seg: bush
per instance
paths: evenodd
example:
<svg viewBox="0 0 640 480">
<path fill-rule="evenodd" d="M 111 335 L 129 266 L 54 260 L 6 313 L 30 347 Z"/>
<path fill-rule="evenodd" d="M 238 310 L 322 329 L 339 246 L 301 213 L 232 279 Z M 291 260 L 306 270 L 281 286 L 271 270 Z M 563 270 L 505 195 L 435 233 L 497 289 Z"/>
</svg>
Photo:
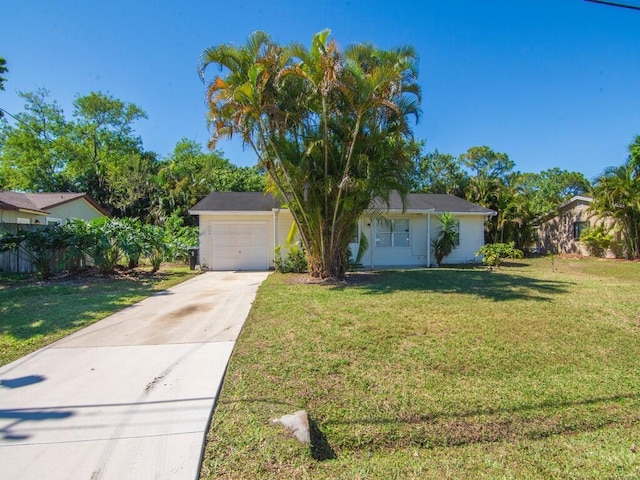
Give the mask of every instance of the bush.
<svg viewBox="0 0 640 480">
<path fill-rule="evenodd" d="M 523 258 L 524 255 L 522 251 L 516 248 L 514 241 L 507 244 L 503 243 L 486 244 L 479 249 L 475 254 L 477 256 L 483 255 L 482 263 L 490 268 L 494 267 L 498 268 L 503 263 L 504 259 L 509 258 L 515 259 L 519 258 Z"/>
<path fill-rule="evenodd" d="M 593 228 L 590 227 L 583 230 L 580 236 L 580 241 L 585 247 L 591 256 L 598 257 L 604 257 L 608 248 L 610 247 L 613 237 L 613 235 L 609 233 L 609 230 L 602 224 Z"/>
<path fill-rule="evenodd" d="M 57 225 L 50 225 L 37 228 L 34 230 L 23 230 L 19 231 L 15 234 L 9 234 L 4 232 L 0 239 L 0 251 L 19 251 L 30 260 L 34 267 L 43 279 L 48 279 L 56 271 L 63 262 L 64 252 L 68 245 L 70 240 L 69 234 L 61 227 Z"/>
<path fill-rule="evenodd" d="M 283 259 L 280 246 L 276 246 L 274 260 L 276 271 L 282 273 L 303 273 L 307 271 L 308 266 L 306 256 L 303 249 L 296 245 L 289 247 L 289 255 Z"/>
</svg>

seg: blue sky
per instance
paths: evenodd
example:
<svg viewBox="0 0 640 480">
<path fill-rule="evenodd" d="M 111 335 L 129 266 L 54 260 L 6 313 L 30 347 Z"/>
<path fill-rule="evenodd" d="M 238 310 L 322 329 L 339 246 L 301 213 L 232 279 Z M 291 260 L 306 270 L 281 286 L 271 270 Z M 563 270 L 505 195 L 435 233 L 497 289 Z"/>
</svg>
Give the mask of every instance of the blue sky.
<svg viewBox="0 0 640 480">
<path fill-rule="evenodd" d="M 0 92 L 0 107 L 15 114 L 24 108 L 16 93 L 45 86 L 70 118 L 74 97 L 98 90 L 143 107 L 149 118 L 136 123 L 136 132 L 142 137 L 145 148 L 166 156 L 183 136 L 206 144 L 208 136 L 205 119 L 204 86 L 196 74 L 197 59 L 204 48 L 224 43 L 243 44 L 251 31 L 264 30 L 280 43 L 301 42 L 308 45 L 313 34 L 328 27 L 339 45 L 368 41 L 383 49 L 411 43 L 420 55 L 420 82 L 423 88 L 422 119 L 414 129 L 415 137 L 427 141 L 427 149 L 459 155 L 472 146 L 485 145 L 509 155 L 521 172 L 535 172 L 554 167 L 579 171 L 591 179 L 608 166 L 621 164 L 627 156 L 627 146 L 640 131 L 640 11 L 609 7 L 578 0 L 466 0 L 380 1 L 349 0 L 196 1 L 134 0 L 124 1 L 0 0 L 0 55 L 7 59 L 9 70 L 4 92 Z M 226 158 L 238 165 L 253 165 L 256 159 L 238 143 L 224 143 L 219 146 Z"/>
</svg>

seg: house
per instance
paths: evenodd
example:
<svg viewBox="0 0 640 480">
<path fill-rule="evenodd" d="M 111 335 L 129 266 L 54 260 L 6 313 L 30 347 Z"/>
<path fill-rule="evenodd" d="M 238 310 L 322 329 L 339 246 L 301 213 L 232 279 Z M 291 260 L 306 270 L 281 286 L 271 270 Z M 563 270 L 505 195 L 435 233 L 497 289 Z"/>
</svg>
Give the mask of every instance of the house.
<svg viewBox="0 0 640 480">
<path fill-rule="evenodd" d="M 73 217 L 89 221 L 95 218 L 108 215 L 91 197 L 83 193 L 27 193 L 8 191 L 0 191 L 0 227 L 11 224 L 36 225 L 63 224 Z"/>
<path fill-rule="evenodd" d="M 15 234 L 20 230 L 36 230 L 39 226 L 54 225 L 64 225 L 69 219 L 78 218 L 87 221 L 108 215 L 93 199 L 86 194 L 80 193 L 27 193 L 8 191 L 0 191 L 0 232 Z M 0 271 L 27 273 L 33 272 L 35 268 L 30 258 L 18 250 L 0 253 Z"/>
<path fill-rule="evenodd" d="M 445 212 L 452 213 L 458 220 L 458 244 L 446 261 L 453 264 L 478 261 L 474 254 L 484 243 L 484 222 L 489 216 L 496 215 L 493 211 L 451 195 L 431 194 L 408 194 L 404 208 L 400 196 L 394 192 L 388 204 L 378 199 L 372 201 L 371 207 L 359 220 L 350 247 L 352 252 L 358 252 L 360 237 L 367 236 L 369 246 L 361 261 L 364 268 L 395 267 L 426 267 L 434 265 L 430 242 L 438 233 L 438 215 Z M 274 250 L 276 246 L 286 247 L 286 239 L 293 222 L 292 214 L 271 195 L 258 192 L 214 192 L 204 198 L 191 209 L 190 213 L 199 217 L 200 233 L 200 264 L 203 269 L 216 270 L 266 270 L 274 267 Z"/>
<path fill-rule="evenodd" d="M 579 239 L 583 230 L 595 224 L 596 219 L 592 218 L 589 208 L 594 199 L 584 196 L 575 196 L 568 201 L 558 207 L 557 211 L 537 219 L 534 223 L 537 227 L 538 245 L 538 253 L 590 255 Z"/>
</svg>

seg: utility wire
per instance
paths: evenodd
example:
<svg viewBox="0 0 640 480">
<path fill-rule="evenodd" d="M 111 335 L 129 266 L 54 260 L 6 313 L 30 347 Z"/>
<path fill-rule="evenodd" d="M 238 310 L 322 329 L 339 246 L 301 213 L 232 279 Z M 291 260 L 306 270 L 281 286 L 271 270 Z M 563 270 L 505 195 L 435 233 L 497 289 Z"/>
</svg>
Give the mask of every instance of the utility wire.
<svg viewBox="0 0 640 480">
<path fill-rule="evenodd" d="M 586 0 L 584 1 L 595 3 L 611 6 L 630 9 L 640 11 L 640 6 L 637 6 L 620 3 L 607 1 L 603 0 Z"/>
</svg>

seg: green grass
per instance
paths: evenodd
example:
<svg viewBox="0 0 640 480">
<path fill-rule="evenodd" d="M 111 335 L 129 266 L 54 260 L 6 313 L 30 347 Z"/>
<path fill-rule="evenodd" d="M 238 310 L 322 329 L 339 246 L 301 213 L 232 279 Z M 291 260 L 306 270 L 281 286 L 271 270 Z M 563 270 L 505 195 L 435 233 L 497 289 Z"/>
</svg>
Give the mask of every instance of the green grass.
<svg viewBox="0 0 640 480">
<path fill-rule="evenodd" d="M 491 273 L 481 268 L 452 268 L 359 274 L 354 285 L 309 285 L 292 276 L 274 274 L 262 285 L 234 352 L 222 392 L 213 417 L 202 472 L 202 478 L 336 478 L 340 479 L 473 478 L 640 478 L 640 426 L 640 263 L 584 259 L 540 259 L 518 261 Z M 268 420 L 305 408 L 312 419 L 312 445 L 304 446 Z"/>
<path fill-rule="evenodd" d="M 45 346 L 69 334 L 101 319 L 158 291 L 166 289 L 191 277 L 195 274 L 185 266 L 163 268 L 153 276 L 140 271 L 136 276 L 117 278 L 99 276 L 39 282 L 26 275 L 0 274 L 0 365 L 3 365 Z"/>
</svg>

